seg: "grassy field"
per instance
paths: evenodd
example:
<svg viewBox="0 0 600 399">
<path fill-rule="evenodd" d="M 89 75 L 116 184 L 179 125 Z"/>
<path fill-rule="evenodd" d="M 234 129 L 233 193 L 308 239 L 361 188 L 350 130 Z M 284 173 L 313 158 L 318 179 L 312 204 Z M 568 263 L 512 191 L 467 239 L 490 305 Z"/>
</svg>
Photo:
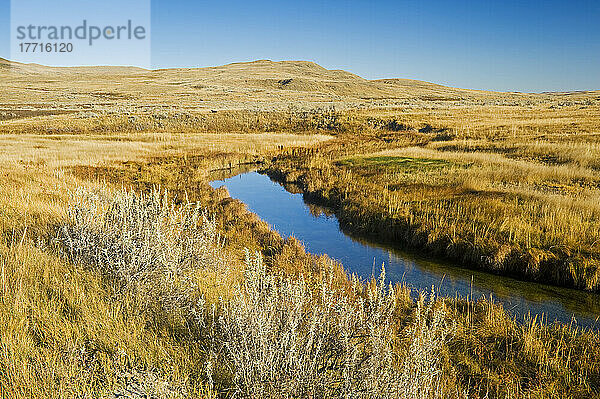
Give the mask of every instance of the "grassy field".
<svg viewBox="0 0 600 399">
<path fill-rule="evenodd" d="M 464 266 L 590 290 L 598 290 L 599 226 L 598 150 L 600 103 L 598 92 L 539 95 L 467 91 L 412 81 L 368 81 L 340 71 L 323 71 L 313 64 L 258 62 L 205 70 L 145 71 L 134 70 L 70 71 L 11 65 L 12 72 L 0 76 L 7 88 L 0 96 L 0 342 L 0 397 L 255 397 L 335 397 L 486 398 L 598 397 L 600 386 L 600 336 L 595 332 L 534 318 L 513 321 L 501 306 L 488 300 L 441 299 L 428 291 L 415 301 L 404 286 L 387 287 L 384 281 L 360 282 L 345 273 L 343 266 L 324 256 L 310 255 L 295 239 L 283 239 L 223 189 L 213 190 L 207 183 L 212 173 L 229 174 L 249 163 L 302 188 L 306 194 L 333 207 L 340 220 L 355 231 L 459 260 Z"/>
<path fill-rule="evenodd" d="M 597 129 L 598 121 L 593 110 L 586 110 L 574 127 L 566 127 L 563 114 L 557 111 L 554 118 L 543 115 L 543 126 L 533 116 L 531 124 L 505 130 L 504 119 L 497 119 L 498 127 L 489 127 L 492 121 L 484 120 L 467 128 L 460 122 L 463 113 L 458 113 L 452 125 L 446 125 L 450 119 L 417 129 L 420 116 L 399 114 L 381 119 L 375 128 L 354 128 L 352 133 L 339 133 L 334 140 L 323 143 L 310 151 L 289 151 L 277 157 L 266 169 L 272 177 L 300 186 L 312 200 L 324 202 L 335 209 L 337 216 L 349 230 L 381 238 L 402 245 L 426 250 L 459 262 L 463 265 L 537 281 L 595 291 L 600 287 L 600 182 L 598 173 L 600 154 Z M 509 118 L 521 118 L 524 111 L 519 110 Z M 375 119 L 366 117 L 366 125 Z"/>
</svg>

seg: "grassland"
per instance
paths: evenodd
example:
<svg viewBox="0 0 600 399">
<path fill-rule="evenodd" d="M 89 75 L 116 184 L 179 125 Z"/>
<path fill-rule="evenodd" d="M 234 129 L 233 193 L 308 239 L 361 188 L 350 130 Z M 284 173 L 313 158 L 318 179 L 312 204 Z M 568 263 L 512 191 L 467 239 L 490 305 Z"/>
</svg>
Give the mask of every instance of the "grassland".
<svg viewBox="0 0 600 399">
<path fill-rule="evenodd" d="M 386 291 L 379 282 L 357 282 L 331 259 L 309 255 L 295 239 L 283 239 L 224 190 L 213 190 L 207 183 L 211 170 L 232 174 L 237 166 L 252 163 L 278 178 L 298 184 L 306 194 L 333 206 L 341 221 L 357 231 L 457 259 L 467 266 L 591 290 L 598 290 L 598 150 L 600 102 L 598 93 L 545 94 L 493 93 L 452 89 L 414 81 L 368 81 L 343 72 L 325 71 L 311 64 L 258 62 L 201 70 L 50 70 L 34 66 L 11 65 L 2 79 L 0 137 L 0 283 L 0 396 L 5 397 L 225 397 L 541 397 L 597 398 L 600 387 L 600 336 L 595 332 L 536 319 L 512 320 L 500 305 L 484 300 L 437 298 L 430 293 L 416 302 L 402 285 Z"/>
<path fill-rule="evenodd" d="M 266 169 L 270 176 L 298 186 L 314 201 L 323 202 L 332 207 L 345 227 L 358 233 L 383 238 L 400 245 L 422 249 L 459 262 L 464 265 L 531 280 L 595 291 L 599 289 L 600 185 L 598 174 L 600 150 L 597 141 L 597 110 L 585 108 L 574 128 L 566 126 L 561 112 L 553 120 L 542 114 L 543 125 L 532 116 L 530 125 L 505 129 L 501 118 L 493 129 L 482 111 L 479 124 L 461 120 L 462 112 L 458 112 L 453 122 L 440 118 L 430 124 L 419 122 L 421 116 L 399 113 L 364 117 L 363 127 L 338 134 L 335 139 L 322 144 L 308 152 L 297 151 L 279 155 Z M 518 110 L 504 119 L 521 118 L 525 110 Z"/>
</svg>

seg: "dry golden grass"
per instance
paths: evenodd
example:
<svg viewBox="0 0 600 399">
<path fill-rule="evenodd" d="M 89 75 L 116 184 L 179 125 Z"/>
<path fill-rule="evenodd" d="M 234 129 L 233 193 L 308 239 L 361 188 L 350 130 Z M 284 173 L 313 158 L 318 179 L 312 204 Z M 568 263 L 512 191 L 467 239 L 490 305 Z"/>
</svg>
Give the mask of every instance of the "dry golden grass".
<svg viewBox="0 0 600 399">
<path fill-rule="evenodd" d="M 148 71 L 122 68 L 56 69 L 0 63 L 0 232 L 0 397 L 76 397 L 110 395 L 132 380 L 159 396 L 212 395 L 205 388 L 206 357 L 195 336 L 186 334 L 174 322 L 152 323 L 136 304 L 136 297 L 118 301 L 104 274 L 65 261 L 44 244 L 64 218 L 71 192 L 77 185 L 110 191 L 125 186 L 141 191 L 158 186 L 168 189 L 175 201 L 197 200 L 213 214 L 226 244 L 224 251 L 231 264 L 230 287 L 242 281 L 242 248 L 259 251 L 270 271 L 318 286 L 328 270 L 334 270 L 342 288 L 346 282 L 341 266 L 324 257 L 309 256 L 296 240 L 284 240 L 223 190 L 212 190 L 207 184 L 208 170 L 222 169 L 231 174 L 238 164 L 257 162 L 335 207 L 341 219 L 380 237 L 399 225 L 409 228 L 393 238 L 436 249 L 440 254 L 462 257 L 474 267 L 483 255 L 487 269 L 591 289 L 598 289 L 600 194 L 599 180 L 600 96 L 598 92 L 551 94 L 493 93 L 449 88 L 407 80 L 368 81 L 343 71 L 328 71 L 308 62 L 261 62 L 195 70 Z M 534 320 L 516 324 L 498 305 L 447 299 L 438 301 L 457 328 L 439 351 L 445 386 L 475 397 L 594 397 L 600 386 L 598 335 L 566 326 L 547 326 Z M 415 303 L 400 289 L 395 316 L 399 335 L 414 321 Z M 211 304 L 232 293 L 207 274 L 197 286 Z M 224 397 L 231 375 L 222 374 L 220 389 Z"/>
<path fill-rule="evenodd" d="M 363 136 L 345 135 L 322 145 L 317 151 L 291 153 L 282 156 L 269 167 L 270 174 L 299 185 L 317 200 L 325 201 L 336 209 L 339 218 L 358 232 L 382 236 L 395 242 L 424 247 L 472 266 L 540 281 L 597 291 L 600 286 L 600 183 L 597 166 L 597 143 L 541 140 L 530 142 L 527 138 L 436 140 L 432 133 L 402 131 L 368 134 Z"/>
<path fill-rule="evenodd" d="M 146 328 L 144 320 L 126 303 L 112 302 L 110 290 L 102 284 L 101 276 L 66 263 L 47 250 L 44 243 L 52 232 L 52 226 L 63 217 L 67 191 L 75 182 L 72 178 L 58 174 L 46 174 L 20 167 L 3 164 L 5 177 L 0 184 L 0 309 L 1 330 L 0 335 L 0 395 L 4 398 L 39 397 L 73 397 L 107 395 L 114 389 L 125 385 L 128 374 L 139 372 L 140 376 L 151 374 L 158 381 L 178 383 L 177 379 L 189 372 L 189 360 L 184 348 L 172 338 Z M 181 368 L 167 366 L 176 358 Z M 179 376 L 169 381 L 171 373 L 175 373 Z"/>
<path fill-rule="evenodd" d="M 428 124 L 435 128 L 445 128 L 457 139 L 515 139 L 522 143 L 540 140 L 567 142 L 599 142 L 598 122 L 600 115 L 600 101 L 597 93 L 591 92 L 587 94 L 576 94 L 565 96 L 555 94 L 533 95 L 531 103 L 516 103 L 509 105 L 491 101 L 485 104 L 453 103 L 425 106 L 415 105 L 397 109 L 366 111 L 362 117 L 395 118 L 400 122 L 418 128 Z"/>
<path fill-rule="evenodd" d="M 334 103 L 341 107 L 400 107 L 417 104 L 421 107 L 445 105 L 463 102 L 493 105 L 534 104 L 557 97 L 563 102 L 589 98 L 585 94 L 571 93 L 559 96 L 542 94 L 534 95 L 519 93 L 499 93 L 451 88 L 424 82 L 403 79 L 367 80 L 345 71 L 327 70 L 314 63 L 301 61 L 274 62 L 263 60 L 254 62 L 239 63 L 210 68 L 188 69 L 170 69 L 151 71 L 135 68 L 50 68 L 32 65 L 13 64 L 0 69 L 5 88 L 0 95 L 0 102 L 16 108 L 78 110 L 83 107 L 89 111 L 108 110 L 116 106 L 124 110 L 134 109 L 138 112 L 155 106 L 162 111 L 176 108 L 180 111 L 191 110 L 212 110 L 234 109 L 268 110 L 285 109 L 291 104 L 313 107 L 317 104 Z"/>
<path fill-rule="evenodd" d="M 72 152 L 69 157 L 28 164 L 19 163 L 12 154 L 4 159 L 3 170 L 10 177 L 0 185 L 3 215 L 2 224 L 5 240 L 0 248 L 3 270 L 2 316 L 4 328 L 2 357 L 4 374 L 0 380 L 6 396 L 42 397 L 94 395 L 118 391 L 133 374 L 138 385 L 152 393 L 155 385 L 180 395 L 202 393 L 205 378 L 196 371 L 203 370 L 205 359 L 193 342 L 166 330 L 153 328 L 133 303 L 114 302 L 110 288 L 103 283 L 103 276 L 64 262 L 43 247 L 35 246 L 36 237 L 44 237 L 48 228 L 60 220 L 68 203 L 67 192 L 77 185 L 97 186 L 96 179 L 81 182 L 69 172 L 98 170 L 97 176 L 115 183 L 141 188 L 162 183 L 177 197 L 185 195 L 177 188 L 186 188 L 190 198 L 199 200 L 214 212 L 231 252 L 240 254 L 242 247 L 260 250 L 269 266 L 293 276 L 303 275 L 307 281 L 321 281 L 319 271 L 330 261 L 311 258 L 294 240 L 285 242 L 237 202 L 207 187 L 203 174 L 189 173 L 194 169 L 215 164 L 206 160 L 215 157 L 217 166 L 224 159 L 235 160 L 235 155 L 222 159 L 215 150 L 199 146 L 185 157 L 176 153 L 168 157 L 161 156 L 161 151 L 140 154 L 136 161 L 122 164 L 117 157 L 111 162 L 99 162 L 94 153 L 97 146 L 93 144 L 84 152 Z M 448 310 L 459 328 L 441 352 L 444 384 L 470 393 L 471 397 L 483 397 L 486 391 L 493 397 L 538 395 L 542 397 L 558 390 L 574 397 L 588 397 L 594 389 L 598 366 L 595 361 L 596 335 L 585 335 L 565 328 L 558 330 L 533 323 L 522 326 L 510 320 L 497 305 L 471 305 L 450 301 Z M 398 299 L 401 320 L 410 321 L 412 303 L 405 295 Z M 200 288 L 207 298 L 215 301 L 225 292 L 211 284 L 201 284 Z M 117 154 L 121 141 L 111 141 Z M 215 374 L 214 378 L 222 380 L 227 377 Z M 496 349 L 493 353 L 486 350 L 493 345 Z M 21 153 L 25 160 L 29 151 Z M 558 378 L 560 383 L 549 383 Z"/>
<path fill-rule="evenodd" d="M 184 154 L 202 154 L 206 159 L 205 168 L 228 167 L 233 162 L 256 159 L 289 144 L 305 145 L 327 139 L 321 136 L 257 134 L 253 135 L 205 135 L 187 136 L 171 134 L 158 137 L 145 134 L 124 136 L 108 136 L 0 136 L 0 272 L 0 320 L 2 324 L 0 335 L 0 397 L 97 397 L 133 387 L 147 393 L 172 397 L 193 396 L 206 391 L 197 380 L 190 382 L 190 376 L 196 372 L 198 346 L 167 330 L 153 328 L 135 305 L 135 301 L 115 301 L 112 287 L 106 284 L 102 275 L 68 263 L 58 257 L 47 243 L 55 235 L 54 228 L 64 218 L 70 192 L 80 184 L 92 188 L 103 185 L 102 180 L 82 181 L 72 175 L 73 168 L 96 167 L 119 167 L 124 162 L 143 162 L 154 157 L 180 157 Z M 208 276 L 200 285 L 208 299 L 215 301 L 224 295 L 223 290 L 217 291 Z"/>
</svg>

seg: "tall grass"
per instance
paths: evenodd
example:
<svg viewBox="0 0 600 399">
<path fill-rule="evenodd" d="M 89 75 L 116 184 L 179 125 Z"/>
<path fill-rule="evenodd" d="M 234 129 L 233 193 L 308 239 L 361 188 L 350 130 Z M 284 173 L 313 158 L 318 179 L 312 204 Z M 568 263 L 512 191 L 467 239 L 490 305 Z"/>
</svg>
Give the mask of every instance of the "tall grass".
<svg viewBox="0 0 600 399">
<path fill-rule="evenodd" d="M 184 397 L 185 392 L 196 392 L 187 386 L 185 377 L 191 366 L 189 354 L 193 349 L 184 346 L 170 335 L 147 328 L 147 318 L 140 314 L 123 295 L 115 296 L 110 286 L 103 284 L 97 273 L 64 262 L 41 242 L 35 242 L 29 237 L 31 230 L 7 233 L 5 215 L 0 215 L 0 296 L 0 398 L 78 398 L 111 397 L 116 392 L 135 391 L 148 396 L 177 398 Z"/>
<path fill-rule="evenodd" d="M 176 205 L 161 193 L 137 194 L 132 192 L 76 189 L 66 216 L 57 232 L 57 245 L 68 263 L 56 259 L 48 247 L 34 248 L 20 233 L 10 248 L 0 245 L 2 328 L 0 354 L 0 386 L 9 396 L 76 397 L 137 392 L 156 397 L 405 397 L 422 398 L 445 397 L 547 397 L 557 392 L 566 397 L 592 398 L 600 380 L 599 335 L 566 326 L 550 327 L 534 320 L 516 324 L 497 304 L 430 297 L 412 301 L 402 287 L 384 287 L 384 278 L 365 284 L 351 278 L 341 281 L 339 271 L 329 262 L 330 269 L 312 276 L 285 272 L 307 261 L 299 252 L 290 253 L 287 268 L 277 268 L 273 262 L 284 258 L 263 258 L 249 251 L 239 265 L 219 235 L 217 225 L 199 206 L 186 203 Z"/>
<path fill-rule="evenodd" d="M 468 142 L 452 141 L 444 144 L 423 142 L 417 147 L 406 142 L 388 144 L 399 148 L 380 151 L 381 140 L 367 137 L 360 139 L 340 137 L 321 146 L 314 154 L 284 153 L 265 169 L 269 175 L 285 183 L 296 184 L 312 201 L 323 202 L 333 208 L 342 224 L 357 233 L 370 235 L 399 244 L 428 250 L 470 266 L 532 280 L 596 291 L 600 288 L 600 271 L 598 239 L 600 235 L 599 180 L 594 164 L 587 161 L 587 156 L 574 157 L 567 152 L 555 161 L 553 157 L 563 149 L 583 147 L 563 144 L 532 145 L 474 142 L 475 149 L 470 149 Z M 592 154 L 595 148 L 590 145 L 589 150 Z"/>
</svg>

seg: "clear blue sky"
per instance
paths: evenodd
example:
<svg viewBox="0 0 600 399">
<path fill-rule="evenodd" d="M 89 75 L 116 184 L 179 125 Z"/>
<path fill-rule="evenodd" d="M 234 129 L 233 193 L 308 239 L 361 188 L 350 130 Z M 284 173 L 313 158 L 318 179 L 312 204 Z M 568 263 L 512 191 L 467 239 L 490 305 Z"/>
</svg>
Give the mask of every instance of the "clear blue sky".
<svg viewBox="0 0 600 399">
<path fill-rule="evenodd" d="M 289 2 L 261 1 L 244 1 L 152 0 L 152 65 L 157 68 L 181 66 L 189 67 L 212 66 L 231 62 L 261 59 L 284 60 L 310 60 L 330 69 L 345 69 L 369 79 L 391 77 L 419 79 L 458 87 L 523 91 L 600 89 L 600 0 L 500 1 L 352 1 L 342 2 L 310 0 Z M 9 0 L 0 0 L 0 57 L 9 58 Z"/>
</svg>

